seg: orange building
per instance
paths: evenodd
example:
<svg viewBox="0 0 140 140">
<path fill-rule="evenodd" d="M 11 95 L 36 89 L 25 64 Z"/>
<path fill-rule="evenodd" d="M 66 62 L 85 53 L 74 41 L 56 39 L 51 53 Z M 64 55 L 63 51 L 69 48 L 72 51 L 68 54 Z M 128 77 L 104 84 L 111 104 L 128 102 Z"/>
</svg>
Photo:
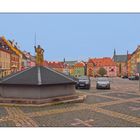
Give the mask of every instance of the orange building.
<svg viewBox="0 0 140 140">
<path fill-rule="evenodd" d="M 103 57 L 105 58 L 97 58 L 89 59 L 87 65 L 87 75 L 90 76 L 95 76 L 95 77 L 99 75 L 98 72 L 100 68 L 102 68 L 106 69 L 107 72 L 106 76 L 113 77 L 115 77 L 117 72 L 117 68 L 115 63 L 112 59 L 108 57 Z"/>
</svg>

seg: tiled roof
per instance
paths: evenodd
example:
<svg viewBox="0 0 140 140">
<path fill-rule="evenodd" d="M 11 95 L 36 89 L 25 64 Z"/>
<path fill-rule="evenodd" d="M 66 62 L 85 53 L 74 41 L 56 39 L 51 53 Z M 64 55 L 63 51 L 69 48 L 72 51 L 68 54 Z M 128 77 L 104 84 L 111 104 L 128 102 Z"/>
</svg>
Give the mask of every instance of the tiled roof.
<svg viewBox="0 0 140 140">
<path fill-rule="evenodd" d="M 116 65 L 114 61 L 110 58 L 108 57 L 104 57 L 106 58 L 97 58 L 89 59 L 88 63 L 89 62 L 94 63 L 95 66 L 103 67 L 104 66 L 115 66 Z"/>
<path fill-rule="evenodd" d="M 46 61 L 45 60 L 44 65 L 50 68 L 64 68 L 64 63 L 62 62 L 53 62 L 55 61 L 51 62 Z"/>
<path fill-rule="evenodd" d="M 78 62 L 80 63 L 77 63 L 73 66 L 76 67 L 84 67 L 86 65 L 82 62 Z"/>
<path fill-rule="evenodd" d="M 16 85 L 37 85 L 35 86 L 40 85 L 52 85 L 69 84 L 75 84 L 75 81 L 71 78 L 70 77 L 60 73 L 52 69 L 45 67 L 39 66 L 41 67 L 37 66 L 36 66 L 25 70 L 12 75 L 10 75 L 4 78 L 0 81 L 0 86 L 1 84 Z"/>
</svg>

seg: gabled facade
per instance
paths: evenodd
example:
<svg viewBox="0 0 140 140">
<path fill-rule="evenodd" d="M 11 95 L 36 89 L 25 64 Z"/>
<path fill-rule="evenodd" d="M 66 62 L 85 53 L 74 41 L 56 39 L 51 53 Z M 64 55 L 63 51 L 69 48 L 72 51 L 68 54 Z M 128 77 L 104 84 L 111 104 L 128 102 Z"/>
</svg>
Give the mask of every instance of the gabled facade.
<svg viewBox="0 0 140 140">
<path fill-rule="evenodd" d="M 126 76 L 127 74 L 128 69 L 127 66 L 128 57 L 128 53 L 125 55 L 117 55 L 115 49 L 114 52 L 113 60 L 115 63 L 117 67 L 117 76 L 121 77 L 122 76 Z"/>
<path fill-rule="evenodd" d="M 107 73 L 106 76 L 110 77 L 114 77 L 117 76 L 116 73 L 116 65 L 112 59 L 108 57 L 103 57 L 105 58 L 97 58 L 89 59 L 87 65 L 87 74 L 88 76 L 92 76 L 94 77 L 99 76 L 98 72 L 100 68 L 102 68 L 106 69 Z"/>
<path fill-rule="evenodd" d="M 85 63 L 83 62 L 79 62 L 75 64 L 74 67 L 74 77 L 78 77 L 86 75 L 85 74 Z"/>
<path fill-rule="evenodd" d="M 19 66 L 18 71 L 20 71 L 22 67 L 22 55 L 21 51 L 17 48 L 17 44 L 15 43 L 14 42 L 14 41 L 7 40 L 3 35 L 1 38 L 1 39 L 10 49 L 12 51 L 17 55 L 19 56 Z"/>
<path fill-rule="evenodd" d="M 3 77 L 7 76 L 7 75 L 11 74 L 11 59 L 12 55 L 11 55 L 13 52 L 9 47 L 2 39 L 0 36 L 0 78 Z"/>
<path fill-rule="evenodd" d="M 10 56 L 10 51 L 5 48 L 6 46 L 0 43 L 0 78 L 4 77 L 10 74 L 11 73 L 10 60 L 11 54 Z"/>
</svg>

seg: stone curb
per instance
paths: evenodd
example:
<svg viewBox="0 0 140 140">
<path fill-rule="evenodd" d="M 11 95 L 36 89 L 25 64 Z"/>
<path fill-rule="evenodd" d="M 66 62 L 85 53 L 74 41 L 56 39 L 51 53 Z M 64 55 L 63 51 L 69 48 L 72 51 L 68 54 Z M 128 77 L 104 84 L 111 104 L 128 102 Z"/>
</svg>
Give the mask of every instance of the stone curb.
<svg viewBox="0 0 140 140">
<path fill-rule="evenodd" d="M 69 99 L 63 99 L 59 101 L 53 101 L 53 100 L 49 102 L 44 103 L 46 102 L 40 104 L 36 104 L 22 103 L 3 103 L 5 102 L 1 103 L 0 102 L 0 106 L 9 106 L 14 107 L 23 106 L 27 106 L 36 107 L 34 106 L 38 107 L 47 106 L 56 105 L 68 103 L 80 103 L 84 101 L 86 97 L 86 95 L 77 95 L 77 98 Z"/>
</svg>

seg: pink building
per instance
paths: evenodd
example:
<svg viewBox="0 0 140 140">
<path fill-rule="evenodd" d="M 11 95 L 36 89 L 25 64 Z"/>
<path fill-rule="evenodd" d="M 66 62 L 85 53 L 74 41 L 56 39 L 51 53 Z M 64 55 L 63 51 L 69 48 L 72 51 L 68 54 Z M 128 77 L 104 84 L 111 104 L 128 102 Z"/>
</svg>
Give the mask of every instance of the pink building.
<svg viewBox="0 0 140 140">
<path fill-rule="evenodd" d="M 103 57 L 105 58 L 98 58 L 90 59 L 90 64 L 92 61 L 93 65 L 93 68 L 94 76 L 98 76 L 99 75 L 98 72 L 100 68 L 102 68 L 106 69 L 107 73 L 106 76 L 111 77 L 116 77 L 117 75 L 117 68 L 115 63 L 112 59 L 108 57 Z"/>
</svg>

